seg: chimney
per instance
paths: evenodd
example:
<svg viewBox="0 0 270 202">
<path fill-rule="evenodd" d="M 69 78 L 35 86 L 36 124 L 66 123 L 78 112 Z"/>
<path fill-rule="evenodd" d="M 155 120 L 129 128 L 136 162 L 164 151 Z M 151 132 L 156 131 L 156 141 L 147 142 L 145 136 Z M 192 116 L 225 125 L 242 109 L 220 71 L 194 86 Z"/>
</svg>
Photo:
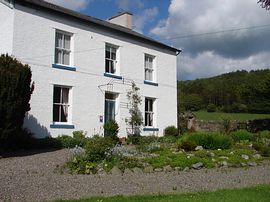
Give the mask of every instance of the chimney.
<svg viewBox="0 0 270 202">
<path fill-rule="evenodd" d="M 122 12 L 117 15 L 110 18 L 109 19 L 108 21 L 115 24 L 131 29 L 132 29 L 132 18 L 133 14 L 129 12 Z"/>
</svg>

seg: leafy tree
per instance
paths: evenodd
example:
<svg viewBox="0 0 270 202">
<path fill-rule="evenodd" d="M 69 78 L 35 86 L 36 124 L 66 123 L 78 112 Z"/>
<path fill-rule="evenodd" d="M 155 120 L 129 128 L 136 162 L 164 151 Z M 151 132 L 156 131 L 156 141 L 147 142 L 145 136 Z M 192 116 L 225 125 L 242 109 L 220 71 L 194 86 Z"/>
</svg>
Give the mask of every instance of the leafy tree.
<svg viewBox="0 0 270 202">
<path fill-rule="evenodd" d="M 258 3 L 260 3 L 263 9 L 264 8 L 268 10 L 270 10 L 270 0 L 259 0 Z"/>
<path fill-rule="evenodd" d="M 11 144 L 16 144 L 16 141 L 18 141 L 20 135 L 23 135 L 22 130 L 22 126 L 24 121 L 25 113 L 30 110 L 30 105 L 29 103 L 31 95 L 34 89 L 34 85 L 31 81 L 31 76 L 32 76 L 30 68 L 28 65 L 24 65 L 15 59 L 7 55 L 1 55 L 0 58 L 0 146 L 7 146 Z"/>
<path fill-rule="evenodd" d="M 183 98 L 184 102 L 184 106 L 186 110 L 197 111 L 201 109 L 202 107 L 202 100 L 200 96 L 196 94 L 192 94 L 188 95 L 185 95 Z"/>
<path fill-rule="evenodd" d="M 130 117 L 127 121 L 126 119 L 127 123 L 131 126 L 131 131 L 132 135 L 140 135 L 140 127 L 143 123 L 143 119 L 142 114 L 139 108 L 139 107 L 141 104 L 142 100 L 139 93 L 139 89 L 133 81 L 132 85 L 132 89 L 127 93 L 127 97 L 129 101 L 130 110 L 129 108 Z"/>
</svg>

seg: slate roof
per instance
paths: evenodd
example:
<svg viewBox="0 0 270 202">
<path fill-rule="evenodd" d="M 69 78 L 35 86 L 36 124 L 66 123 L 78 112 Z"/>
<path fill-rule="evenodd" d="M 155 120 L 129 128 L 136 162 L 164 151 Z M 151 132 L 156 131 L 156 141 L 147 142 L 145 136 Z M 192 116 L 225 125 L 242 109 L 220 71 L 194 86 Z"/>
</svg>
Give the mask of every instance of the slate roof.
<svg viewBox="0 0 270 202">
<path fill-rule="evenodd" d="M 15 4 L 19 4 L 25 6 L 37 8 L 62 15 L 66 17 L 70 17 L 81 21 L 92 25 L 97 26 L 102 29 L 102 28 L 107 30 L 108 31 L 119 34 L 131 37 L 142 42 L 150 44 L 160 48 L 166 50 L 173 52 L 176 54 L 178 54 L 182 51 L 162 43 L 144 35 L 127 28 L 122 26 L 118 25 L 102 20 L 86 15 L 80 13 L 60 6 L 41 0 L 14 0 Z"/>
</svg>

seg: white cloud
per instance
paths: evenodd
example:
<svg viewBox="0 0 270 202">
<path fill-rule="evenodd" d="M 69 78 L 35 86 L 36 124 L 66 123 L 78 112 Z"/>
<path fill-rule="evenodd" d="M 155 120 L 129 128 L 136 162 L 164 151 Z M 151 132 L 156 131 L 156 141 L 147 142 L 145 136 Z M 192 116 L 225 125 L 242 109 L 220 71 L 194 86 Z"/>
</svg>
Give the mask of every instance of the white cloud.
<svg viewBox="0 0 270 202">
<path fill-rule="evenodd" d="M 87 6 L 92 0 L 45 0 L 48 2 L 61 6 L 74 10 L 82 10 L 86 8 Z"/>
<path fill-rule="evenodd" d="M 178 63 L 180 71 L 180 75 L 182 79 L 189 78 L 206 77 L 238 69 L 246 69 L 266 67 L 270 67 L 270 64 L 266 58 L 270 56 L 270 40 L 268 40 L 270 32 L 270 26 L 253 29 L 245 29 L 237 31 L 224 32 L 184 38 L 179 36 L 193 35 L 195 34 L 216 32 L 222 30 L 235 29 L 269 24 L 269 11 L 263 9 L 253 0 L 215 0 L 205 0 L 201 1 L 195 0 L 172 0 L 169 9 L 169 17 L 160 21 L 155 28 L 151 30 L 151 34 L 161 37 L 171 38 L 180 37 L 170 41 L 174 44 L 173 45 L 183 50 Z"/>
<path fill-rule="evenodd" d="M 245 58 L 237 59 L 232 58 L 228 59 L 216 54 L 212 51 L 206 51 L 199 54 L 195 57 L 191 57 L 187 54 L 183 53 L 178 59 L 178 73 L 177 77 L 182 80 L 198 78 L 205 78 L 233 71 L 240 70 L 245 70 L 250 71 L 248 70 L 263 69 L 270 68 L 269 63 L 269 56 L 270 56 L 269 52 L 264 52 L 250 56 Z"/>
<path fill-rule="evenodd" d="M 133 22 L 134 24 L 134 29 L 137 31 L 142 33 L 142 31 L 146 23 L 152 22 L 158 14 L 159 12 L 157 7 L 152 7 L 154 8 L 151 8 L 143 10 L 143 12 L 136 15 L 135 14 Z"/>
</svg>

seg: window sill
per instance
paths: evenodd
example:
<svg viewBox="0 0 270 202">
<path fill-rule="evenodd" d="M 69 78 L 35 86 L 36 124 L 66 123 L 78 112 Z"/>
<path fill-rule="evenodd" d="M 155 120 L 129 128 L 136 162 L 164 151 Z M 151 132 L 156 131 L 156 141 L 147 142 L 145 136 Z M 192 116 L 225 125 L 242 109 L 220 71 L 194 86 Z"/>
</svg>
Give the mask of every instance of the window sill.
<svg viewBox="0 0 270 202">
<path fill-rule="evenodd" d="M 143 131 L 159 131 L 159 128 L 143 128 Z"/>
<path fill-rule="evenodd" d="M 158 86 L 158 83 L 152 81 L 144 80 L 144 84 L 146 84 L 154 86 Z"/>
<path fill-rule="evenodd" d="M 122 79 L 122 76 L 117 75 L 109 73 L 104 73 L 104 76 L 107 77 L 118 79 Z"/>
<path fill-rule="evenodd" d="M 63 70 L 76 71 L 76 67 L 73 67 L 59 64 L 52 64 L 52 68 L 63 69 Z"/>
<path fill-rule="evenodd" d="M 59 129 L 73 129 L 76 127 L 74 125 L 68 124 L 52 124 L 51 123 L 50 128 Z"/>
</svg>

